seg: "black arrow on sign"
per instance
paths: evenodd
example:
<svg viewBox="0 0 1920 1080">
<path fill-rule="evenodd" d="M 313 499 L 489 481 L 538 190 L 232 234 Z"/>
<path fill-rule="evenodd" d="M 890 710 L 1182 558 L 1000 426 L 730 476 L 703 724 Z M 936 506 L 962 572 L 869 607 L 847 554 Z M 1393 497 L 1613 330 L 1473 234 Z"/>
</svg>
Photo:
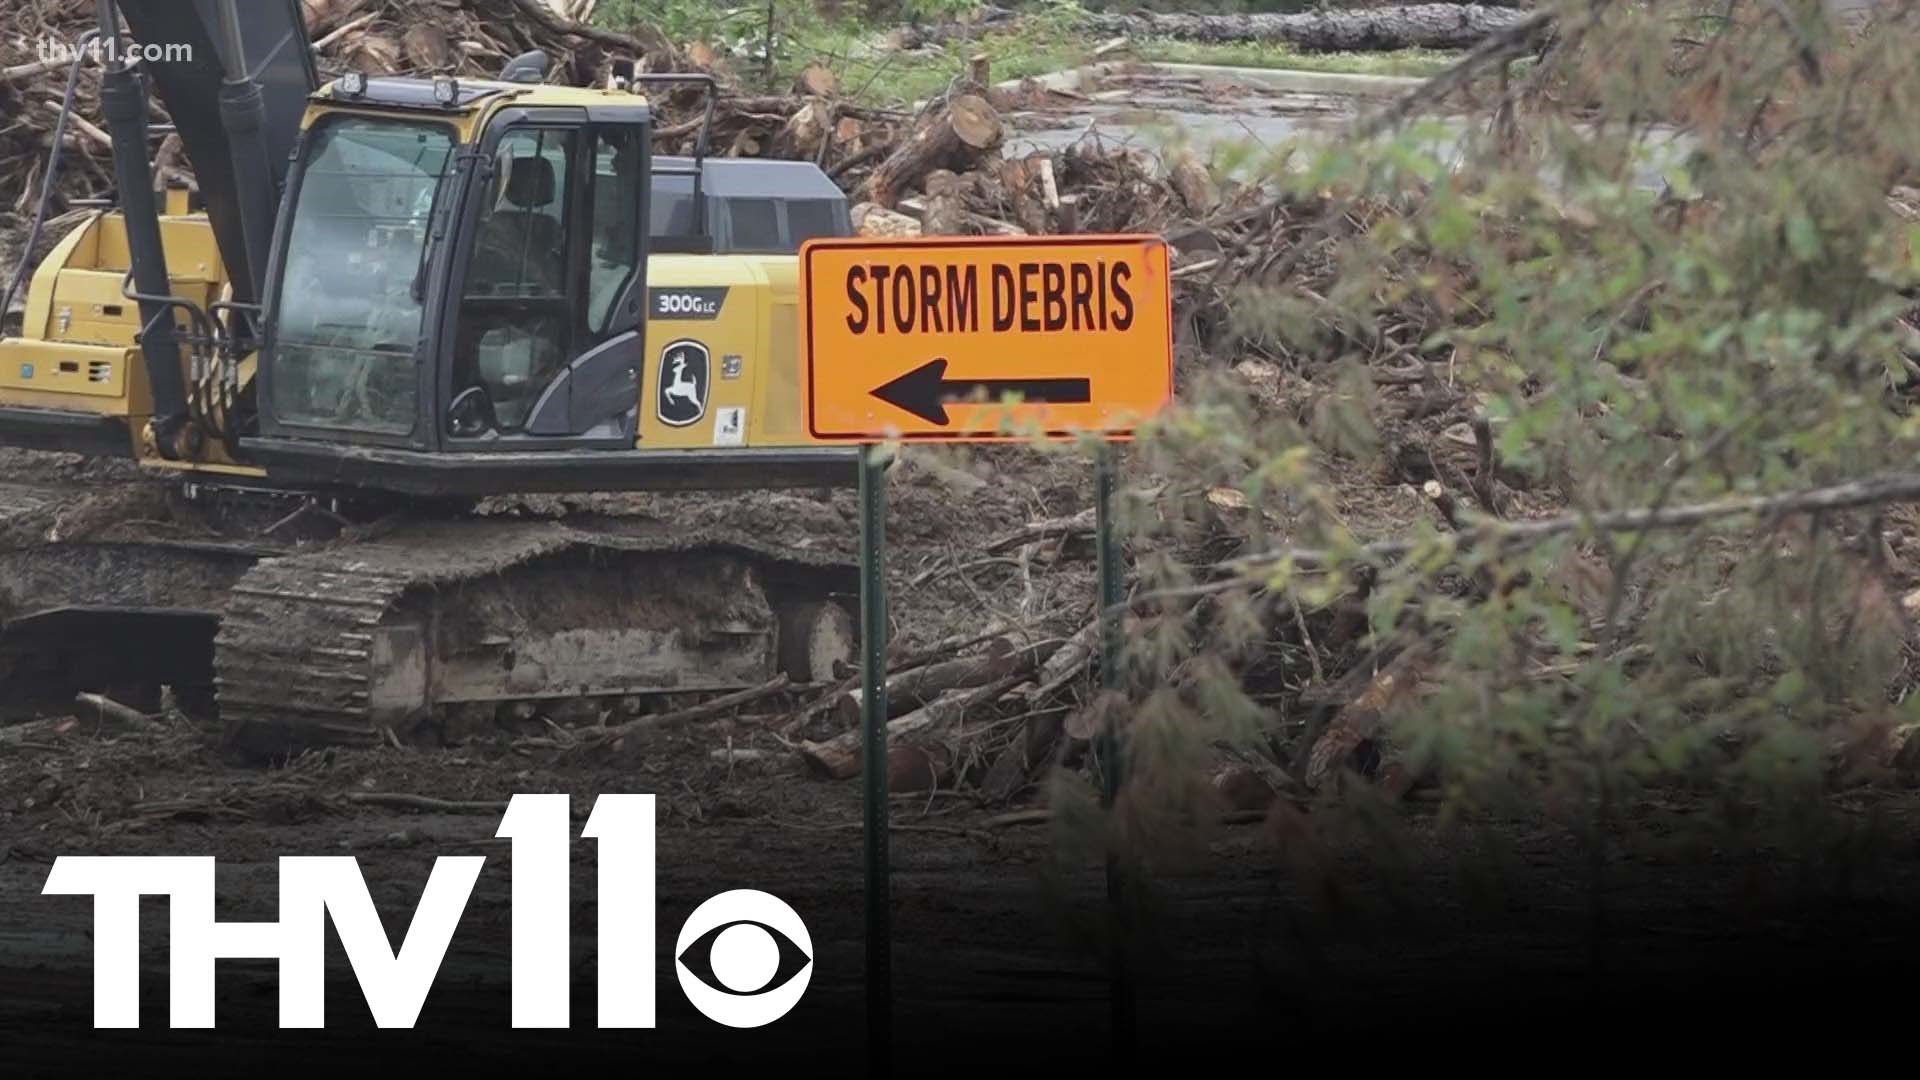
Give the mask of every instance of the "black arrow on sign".
<svg viewBox="0 0 1920 1080">
<path fill-rule="evenodd" d="M 947 358 L 936 358 L 872 390 L 871 395 L 929 422 L 944 425 L 948 420 L 945 404 L 952 401 L 964 401 L 984 392 L 987 401 L 996 401 L 1008 394 L 1017 394 L 1027 401 L 1067 404 L 1091 402 L 1090 380 L 1085 378 L 1017 379 L 946 379 Z"/>
</svg>

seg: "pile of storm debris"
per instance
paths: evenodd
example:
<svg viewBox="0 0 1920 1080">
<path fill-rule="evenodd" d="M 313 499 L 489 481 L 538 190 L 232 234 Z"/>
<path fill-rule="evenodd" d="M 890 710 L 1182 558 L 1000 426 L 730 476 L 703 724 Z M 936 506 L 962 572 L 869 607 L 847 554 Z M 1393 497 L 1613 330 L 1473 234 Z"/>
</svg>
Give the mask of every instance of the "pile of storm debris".
<svg viewBox="0 0 1920 1080">
<path fill-rule="evenodd" d="M 807 67 L 784 92 L 749 91 L 726 81 L 709 125 L 698 86 L 666 86 L 655 96 L 657 152 L 687 154 L 704 134 L 713 155 L 813 160 L 850 194 L 857 229 L 869 235 L 1019 235 L 1152 232 L 1168 238 L 1185 378 L 1209 358 L 1228 359 L 1260 408 L 1278 413 L 1313 407 L 1314 391 L 1293 373 L 1304 359 L 1274 330 L 1232 314 L 1233 299 L 1250 286 L 1311 298 L 1334 294 L 1340 242 L 1392 210 L 1360 199 L 1292 195 L 1226 180 L 1198 157 L 1156 154 L 1089 134 L 1061 148 L 1009 154 L 1010 116 L 1074 107 L 1077 91 L 1036 81 L 994 82 L 989 57 L 979 55 L 930 101 L 891 109 L 855 101 L 826 66 Z M 1032 787 L 1050 766 L 1078 762 L 1105 720 L 1090 676 L 1100 653 L 1090 599 L 1092 515 L 1051 507 L 996 530 L 976 528 L 945 559 L 929 561 L 909 585 L 956 590 L 956 611 L 970 594 L 1021 592 L 1011 617 L 905 643 L 888 658 L 895 790 L 966 787 L 1004 800 Z M 550 6 L 540 0 L 306 0 L 308 20 L 323 77 L 342 71 L 491 78 L 513 57 L 538 48 L 553 59 L 548 79 L 578 85 L 603 84 L 617 58 L 632 58 L 643 73 L 711 71 L 711 58 L 646 31 L 614 31 L 574 21 L 578 5 Z M 1329 348 L 1357 357 L 1385 395 L 1403 404 L 1405 443 L 1393 457 L 1409 492 L 1428 480 L 1491 500 L 1528 481 L 1501 470 L 1472 420 L 1475 400 L 1447 377 L 1446 357 L 1423 347 L 1442 315 L 1410 304 L 1396 317 L 1365 327 L 1328 325 Z M 799 758 L 824 776 L 849 777 L 860 769 L 857 682 L 847 673 L 808 688 L 778 682 L 677 709 L 572 718 L 528 715 L 509 736 L 520 751 L 589 760 L 645 744 L 644 733 L 751 711 L 773 710 L 772 741 L 724 751 Z M 28 0 L 0 44 L 0 160 L 30 163 L 0 178 L 0 212 L 29 213 L 64 87 L 64 65 L 33 55 L 35 39 L 77 40 L 93 15 L 86 0 Z M 1324 678 L 1320 713 L 1377 710 L 1373 673 L 1390 658 L 1363 656 L 1357 643 L 1366 622 L 1342 607 L 1275 620 L 1275 650 L 1314 656 Z M 75 201 L 111 192 L 110 150 L 97 126 L 97 70 L 82 64 L 58 211 L 91 213 Z M 1167 500 L 1200 500 L 1204 527 L 1184 540 L 1186 563 L 1206 566 L 1247 548 L 1264 527 L 1243 493 L 1226 486 L 1165 492 Z M 172 138 L 157 136 L 153 150 L 163 179 L 192 182 Z M 1248 789 L 1268 796 L 1285 786 L 1271 764 L 1250 760 Z M 951 500 L 933 499 L 926 517 L 950 516 Z M 1416 494 L 1409 515 L 1432 512 Z"/>
<path fill-rule="evenodd" d="M 726 75 L 710 125 L 704 122 L 704 89 L 695 83 L 663 84 L 648 88 L 657 109 L 656 151 L 689 154 L 703 136 L 715 156 L 814 160 L 857 199 L 877 211 L 866 228 L 872 232 L 1013 233 L 1073 228 L 1075 196 L 1100 204 L 1086 227 L 1123 225 L 1108 194 L 1117 180 L 1145 177 L 1146 163 L 1088 150 L 1075 160 L 1002 161 L 1006 110 L 1066 99 L 1069 92 L 987 86 L 989 63 L 983 55 L 939 97 L 912 110 L 856 103 L 824 64 L 806 68 L 786 93 L 757 92 L 734 86 Z M 322 77 L 341 72 L 492 77 L 513 57 L 538 49 L 553 58 L 548 81 L 573 85 L 603 85 L 616 58 L 634 59 L 641 73 L 686 73 L 713 69 L 718 58 L 703 45 L 680 47 L 644 27 L 621 32 L 571 20 L 544 0 L 303 0 Z M 71 63 L 48 42 L 74 43 L 95 24 L 90 0 L 23 0 L 25 4 L 0 41 L 0 159 L 18 164 L 0 176 L 0 214 L 30 214 L 60 111 Z M 63 131 L 64 154 L 55 209 L 111 194 L 111 144 L 100 124 L 97 65 L 81 63 L 77 71 L 75 106 Z M 161 181 L 192 182 L 176 138 L 156 132 L 153 152 Z M 156 127 L 165 123 L 164 111 L 155 104 Z"/>
</svg>

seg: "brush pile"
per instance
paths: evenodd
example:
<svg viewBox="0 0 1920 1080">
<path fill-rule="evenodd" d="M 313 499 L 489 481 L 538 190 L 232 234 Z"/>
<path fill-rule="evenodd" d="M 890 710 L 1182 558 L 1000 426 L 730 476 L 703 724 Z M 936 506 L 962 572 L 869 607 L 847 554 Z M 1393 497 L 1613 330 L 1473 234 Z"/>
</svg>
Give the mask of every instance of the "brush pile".
<svg viewBox="0 0 1920 1080">
<path fill-rule="evenodd" d="M 1307 295 L 1328 296 L 1336 269 L 1327 207 L 1224 182 L 1195 157 L 1163 157 L 1088 134 L 1059 149 L 1009 154 L 1008 141 L 1023 118 L 1085 107 L 1087 97 L 1035 83 L 994 83 L 987 57 L 977 57 L 942 93 L 916 107 L 884 108 L 853 99 L 827 67 L 811 67 L 776 92 L 725 75 L 711 127 L 703 125 L 702 91 L 686 85 L 654 94 L 656 153 L 691 154 L 704 132 L 711 155 L 814 161 L 849 193 L 857 229 L 866 234 L 1001 235 L 1154 232 L 1172 246 L 1177 316 L 1195 352 L 1233 357 L 1264 404 L 1288 408 L 1279 378 L 1290 357 L 1278 337 L 1260 337 L 1229 316 L 1229 301 L 1242 286 L 1297 282 Z M 967 785 L 1004 799 L 1032 784 L 1050 764 L 1077 762 L 1102 721 L 1099 703 L 1087 689 L 1098 651 L 1089 612 L 1049 592 L 1088 584 L 1090 514 L 1031 519 L 988 543 L 979 566 L 960 556 L 928 566 L 915 581 L 921 601 L 951 585 L 954 611 L 990 590 L 972 578 L 1014 568 L 1021 602 L 993 627 L 958 627 L 955 636 L 889 657 L 895 790 Z M 579 4 L 551 8 L 540 0 L 305 0 L 308 25 L 323 79 L 344 71 L 491 78 L 513 57 L 538 48 L 552 57 L 551 82 L 604 85 L 614 58 L 633 58 L 643 72 L 725 71 L 701 46 L 678 47 L 656 33 L 611 31 L 574 22 Z M 0 177 L 0 213 L 30 214 L 64 83 L 65 68 L 34 55 L 39 39 L 76 40 L 92 18 L 87 0 L 26 0 L 0 44 L 0 156 L 19 165 Z M 777 686 L 764 691 L 788 706 L 782 737 L 815 772 L 841 778 L 858 771 L 858 695 L 850 679 L 805 688 Z M 1421 318 L 1353 337 L 1374 359 L 1384 385 L 1435 398 L 1421 407 L 1429 429 L 1457 422 L 1464 397 L 1442 394 L 1417 346 L 1426 334 Z M 110 146 L 97 129 L 97 66 L 84 63 L 56 209 L 84 213 L 71 200 L 111 193 Z M 1219 521 L 1201 540 L 1222 548 L 1197 563 L 1234 553 L 1246 545 L 1246 501 L 1229 488 L 1203 493 Z M 711 714 L 695 707 L 557 741 L 555 748 L 578 754 L 593 745 L 617 752 L 642 730 Z M 159 136 L 151 150 L 175 179 L 189 180 L 189 164 Z M 1344 639 L 1339 627 L 1315 627 L 1322 650 Z M 38 64 L 37 74 L 4 74 Z"/>
<path fill-rule="evenodd" d="M 538 48 L 554 58 L 551 81 L 583 85 L 603 78 L 610 54 L 632 57 L 649 70 L 680 70 L 685 58 L 656 32 L 619 33 L 574 23 L 541 0 L 301 0 L 321 77 L 352 69 L 374 74 L 493 76 L 513 57 Z M 0 213 L 30 214 L 65 87 L 71 57 L 58 55 L 96 25 L 93 0 L 16 0 L 0 38 L 0 118 L 0 159 L 13 166 L 0 175 Z M 98 65 L 91 57 L 81 63 L 74 117 L 69 123 L 60 194 L 67 200 L 105 195 L 112 187 L 110 145 L 99 125 Z M 164 123 L 164 111 L 156 105 L 156 123 Z M 155 153 L 168 153 L 157 135 Z"/>
<path fill-rule="evenodd" d="M 860 203 L 864 231 L 1009 234 L 1120 228 L 1144 223 L 1175 197 L 1169 182 L 1150 178 L 1151 162 L 1090 144 L 1068 155 L 1002 160 L 1007 110 L 1044 108 L 1060 100 L 1031 83 L 1014 90 L 988 86 L 988 62 L 982 56 L 941 95 L 916 110 L 877 107 L 850 100 L 828 67 L 809 67 L 785 93 L 745 92 L 725 74 L 706 149 L 718 156 L 815 160 Z M 514 56 L 537 49 L 554 58 L 549 81 L 574 85 L 604 85 L 615 57 L 633 58 L 646 73 L 702 72 L 723 65 L 701 44 L 681 48 L 644 26 L 625 33 L 577 22 L 583 4 L 549 5 L 543 0 L 302 0 L 322 78 L 353 69 L 370 74 L 493 76 Z M 50 52 L 49 43 L 74 43 L 94 24 L 90 0 L 21 0 L 21 6 L 0 40 L 0 158 L 13 166 L 0 174 L 0 217 L 31 215 L 60 108 L 69 61 Z M 98 64 L 82 62 L 54 208 L 67 211 L 75 200 L 108 196 L 112 188 L 110 141 L 99 125 Z M 692 154 L 702 133 L 702 90 L 685 85 L 655 93 L 657 153 Z M 153 149 L 163 179 L 190 180 L 189 165 L 165 136 L 155 134 Z M 156 124 L 166 120 L 156 103 Z"/>
</svg>

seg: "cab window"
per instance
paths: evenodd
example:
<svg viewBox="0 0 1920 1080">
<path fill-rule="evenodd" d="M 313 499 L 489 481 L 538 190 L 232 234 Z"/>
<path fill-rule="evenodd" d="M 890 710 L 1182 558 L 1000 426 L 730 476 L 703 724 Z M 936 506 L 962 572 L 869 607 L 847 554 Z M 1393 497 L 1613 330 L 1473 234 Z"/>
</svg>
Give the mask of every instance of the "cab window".
<svg viewBox="0 0 1920 1080">
<path fill-rule="evenodd" d="M 478 385 L 485 389 L 497 432 L 519 431 L 544 387 L 564 366 L 572 351 L 573 303 L 569 298 L 569 268 L 574 264 L 569 193 L 574 144 L 580 135 L 576 130 L 531 128 L 511 132 L 500 140 L 493 156 L 493 169 L 462 298 L 455 387 Z"/>
<path fill-rule="evenodd" d="M 839 221 L 839 203 L 827 200 L 795 200 L 787 204 L 789 235 L 789 245 L 796 250 L 809 239 L 838 236 L 844 232 Z"/>
<path fill-rule="evenodd" d="M 605 127 L 596 134 L 592 200 L 591 249 L 588 272 L 587 326 L 594 344 L 605 337 L 619 304 L 640 269 L 642 200 L 639 196 L 644 156 L 640 127 Z"/>
<path fill-rule="evenodd" d="M 728 199 L 731 230 L 731 247 L 735 250 L 747 252 L 779 252 L 785 250 L 776 202 L 770 199 Z"/>
</svg>

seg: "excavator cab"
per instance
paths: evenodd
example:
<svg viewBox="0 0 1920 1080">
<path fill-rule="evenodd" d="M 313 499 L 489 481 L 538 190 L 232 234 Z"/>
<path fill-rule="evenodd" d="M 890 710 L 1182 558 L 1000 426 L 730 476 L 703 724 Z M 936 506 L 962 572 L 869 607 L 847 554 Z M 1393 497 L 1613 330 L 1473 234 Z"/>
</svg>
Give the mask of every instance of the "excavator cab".
<svg viewBox="0 0 1920 1080">
<path fill-rule="evenodd" d="M 798 343 L 798 242 L 851 231 L 844 198 L 814 166 L 707 161 L 703 135 L 692 159 L 654 159 L 650 103 L 637 89 L 657 81 L 713 83 L 709 76 L 637 76 L 627 71 L 616 89 L 559 87 L 518 81 L 341 77 L 315 94 L 292 160 L 262 303 L 257 432 L 239 445 L 274 476 L 421 494 L 482 494 L 500 491 L 843 483 L 852 463 L 845 450 L 810 446 L 802 433 Z M 757 212 L 772 228 L 744 227 Z M 655 213 L 656 198 L 678 213 Z"/>
<path fill-rule="evenodd" d="M 708 160 L 704 125 L 691 157 L 655 159 L 649 89 L 704 90 L 709 122 L 716 88 L 708 75 L 643 75 L 621 61 L 604 87 L 550 85 L 544 54 L 516 57 L 495 79 L 377 77 L 349 71 L 321 83 L 296 0 L 103 0 L 100 34 L 118 34 L 121 17 L 137 42 L 183 42 L 187 59 L 108 71 L 102 90 L 115 150 L 120 210 L 98 217 L 36 275 L 23 340 L 0 341 L 0 442 L 99 452 L 118 443 L 150 467 L 251 478 L 284 490 L 463 499 L 513 492 L 846 485 L 854 451 L 814 445 L 802 425 L 797 247 L 807 238 L 851 232 L 844 195 L 811 163 Z M 161 212 L 148 153 L 148 87 L 169 106 L 200 187 L 201 215 Z"/>
<path fill-rule="evenodd" d="M 419 82 L 374 79 L 340 91 L 307 129 L 294 162 L 266 298 L 259 414 L 264 437 L 424 450 L 634 448 L 638 429 L 647 246 L 649 121 L 645 103 L 527 105 L 496 111 L 482 127 L 475 119 L 488 98 L 511 91 L 511 83 L 446 89 L 446 104 L 421 104 Z"/>
<path fill-rule="evenodd" d="M 809 445 L 801 377 L 798 242 L 850 230 L 844 198 L 811 163 L 707 161 L 704 130 L 690 158 L 655 159 L 649 86 L 715 91 L 708 76 L 638 76 L 628 62 L 602 87 L 552 86 L 543 55 L 516 57 L 494 79 L 318 76 L 297 0 L 100 0 L 99 39 L 128 36 L 168 59 L 108 65 L 100 94 L 114 153 L 116 201 L 62 238 L 33 274 L 20 334 L 0 340 L 0 444 L 134 458 L 150 475 L 85 499 L 101 527 L 77 536 L 64 485 L 0 484 L 0 510 L 16 543 L 0 543 L 0 704 L 69 700 L 74 690 L 129 687 L 156 702 L 160 683 L 216 710 L 236 744 L 270 756 L 321 743 L 395 741 L 524 723 L 554 701 L 630 713 L 659 697 L 842 677 L 855 635 L 847 601 L 858 575 L 846 557 L 747 529 L 626 514 L 567 514 L 564 504 L 510 516 L 465 512 L 479 498 L 529 493 L 849 486 L 857 450 Z M 150 92 L 167 108 L 197 184 L 197 205 L 157 190 Z"/>
</svg>

